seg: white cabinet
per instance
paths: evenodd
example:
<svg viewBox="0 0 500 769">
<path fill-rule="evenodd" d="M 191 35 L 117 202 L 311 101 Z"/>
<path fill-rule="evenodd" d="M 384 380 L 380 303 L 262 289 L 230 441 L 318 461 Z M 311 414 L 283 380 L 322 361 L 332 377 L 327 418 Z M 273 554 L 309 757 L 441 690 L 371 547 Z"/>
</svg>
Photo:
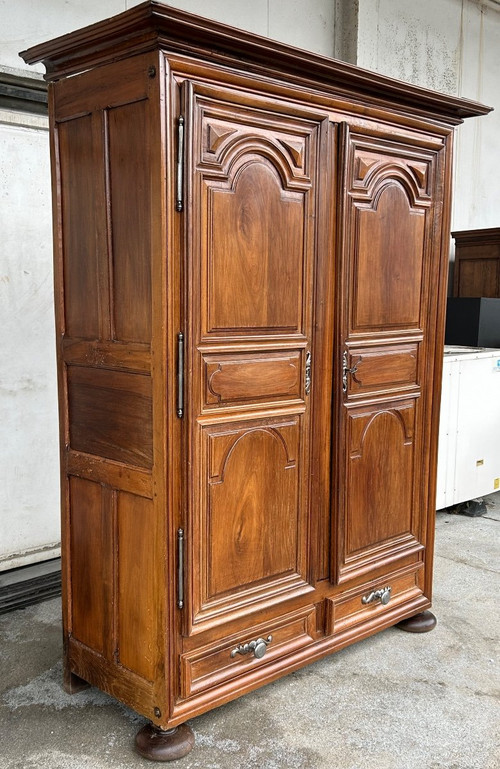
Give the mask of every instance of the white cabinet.
<svg viewBox="0 0 500 769">
<path fill-rule="evenodd" d="M 445 347 L 439 441 L 437 491 L 436 505 L 439 509 L 500 490 L 500 350 L 494 349 L 459 347 Z"/>
</svg>

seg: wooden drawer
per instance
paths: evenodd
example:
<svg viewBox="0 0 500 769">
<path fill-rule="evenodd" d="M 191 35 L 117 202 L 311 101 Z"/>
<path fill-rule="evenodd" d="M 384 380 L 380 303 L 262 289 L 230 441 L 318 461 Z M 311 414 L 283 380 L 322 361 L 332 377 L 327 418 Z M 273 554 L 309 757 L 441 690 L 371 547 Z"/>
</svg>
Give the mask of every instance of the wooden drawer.
<svg viewBox="0 0 500 769">
<path fill-rule="evenodd" d="M 275 621 L 260 625 L 193 652 L 181 655 L 181 697 L 186 698 L 201 691 L 214 687 L 238 676 L 245 675 L 257 668 L 297 650 L 313 642 L 316 628 L 316 607 L 310 606 L 299 611 L 286 615 Z M 252 650 L 245 653 L 244 646 L 258 639 L 266 640 L 265 651 L 263 658 L 257 658 Z M 261 642 L 260 647 L 264 648 Z"/>
<path fill-rule="evenodd" d="M 421 566 L 416 570 L 414 566 L 410 571 L 402 572 L 368 583 L 345 594 L 339 599 L 330 601 L 330 609 L 327 632 L 331 634 L 339 632 L 383 614 L 408 601 L 422 595 L 422 590 L 420 586 L 420 577 L 423 573 Z M 386 589 L 390 589 L 388 603 L 382 603 L 387 597 Z"/>
</svg>

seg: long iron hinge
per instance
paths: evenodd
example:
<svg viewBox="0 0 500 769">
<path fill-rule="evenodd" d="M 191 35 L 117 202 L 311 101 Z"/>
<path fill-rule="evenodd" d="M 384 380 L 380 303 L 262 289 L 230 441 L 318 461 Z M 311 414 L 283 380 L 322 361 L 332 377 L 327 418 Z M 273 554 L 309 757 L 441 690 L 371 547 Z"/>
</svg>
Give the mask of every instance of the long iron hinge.
<svg viewBox="0 0 500 769">
<path fill-rule="evenodd" d="M 177 534 L 178 560 L 178 573 L 177 596 L 177 605 L 180 610 L 184 607 L 184 530 L 179 527 Z"/>
<path fill-rule="evenodd" d="M 177 376 L 177 414 L 178 418 L 182 418 L 184 413 L 184 336 L 182 332 L 180 332 L 177 337 L 178 353 L 178 358 L 177 363 L 178 367 Z"/>
<path fill-rule="evenodd" d="M 176 209 L 179 213 L 183 211 L 184 164 L 184 117 L 180 116 L 178 120 L 177 131 L 177 164 L 176 187 Z"/>
</svg>

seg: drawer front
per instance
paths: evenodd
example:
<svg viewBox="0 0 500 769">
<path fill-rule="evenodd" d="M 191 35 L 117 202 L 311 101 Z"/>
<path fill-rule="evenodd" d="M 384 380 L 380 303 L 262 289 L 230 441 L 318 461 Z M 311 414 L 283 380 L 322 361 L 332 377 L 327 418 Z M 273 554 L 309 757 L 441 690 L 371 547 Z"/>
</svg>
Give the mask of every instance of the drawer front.
<svg viewBox="0 0 500 769">
<path fill-rule="evenodd" d="M 420 582 L 424 572 L 421 567 L 417 570 L 413 567 L 411 571 L 394 575 L 369 583 L 350 591 L 341 598 L 330 601 L 329 611 L 328 632 L 333 634 L 369 620 L 411 600 L 422 595 Z"/>
<path fill-rule="evenodd" d="M 181 695 L 185 698 L 204 690 L 214 687 L 236 677 L 247 674 L 253 670 L 312 643 L 315 639 L 316 617 L 316 610 L 313 605 L 269 623 L 259 625 L 199 650 L 181 655 Z"/>
<path fill-rule="evenodd" d="M 349 379 L 349 395 L 366 394 L 372 392 L 391 392 L 396 390 L 417 388 L 417 370 L 418 348 L 416 344 L 402 346 L 398 345 L 372 348 L 361 348 L 351 349 L 348 356 L 347 364 L 349 369 L 352 373 Z"/>
<path fill-rule="evenodd" d="M 205 407 L 210 408 L 242 404 L 301 399 L 302 395 L 301 389 L 302 351 L 298 350 L 279 352 L 252 353 L 238 354 L 208 354 L 204 356 L 205 382 Z"/>
</svg>

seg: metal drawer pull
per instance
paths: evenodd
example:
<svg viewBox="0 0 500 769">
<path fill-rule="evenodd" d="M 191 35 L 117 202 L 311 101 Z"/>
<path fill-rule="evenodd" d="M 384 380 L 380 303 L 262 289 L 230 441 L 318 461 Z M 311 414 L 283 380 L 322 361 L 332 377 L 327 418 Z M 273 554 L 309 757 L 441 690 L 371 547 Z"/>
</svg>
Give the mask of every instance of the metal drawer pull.
<svg viewBox="0 0 500 769">
<path fill-rule="evenodd" d="M 374 591 L 367 595 L 362 597 L 361 602 L 364 604 L 368 604 L 380 601 L 383 605 L 387 605 L 389 603 L 391 596 L 391 587 L 389 586 L 384 588 Z"/>
<path fill-rule="evenodd" d="M 253 651 L 255 658 L 261 659 L 265 654 L 268 646 L 272 640 L 272 635 L 268 635 L 267 639 L 259 638 L 248 643 L 239 646 L 231 651 L 230 657 L 233 658 L 238 654 L 244 655 Z"/>
</svg>

